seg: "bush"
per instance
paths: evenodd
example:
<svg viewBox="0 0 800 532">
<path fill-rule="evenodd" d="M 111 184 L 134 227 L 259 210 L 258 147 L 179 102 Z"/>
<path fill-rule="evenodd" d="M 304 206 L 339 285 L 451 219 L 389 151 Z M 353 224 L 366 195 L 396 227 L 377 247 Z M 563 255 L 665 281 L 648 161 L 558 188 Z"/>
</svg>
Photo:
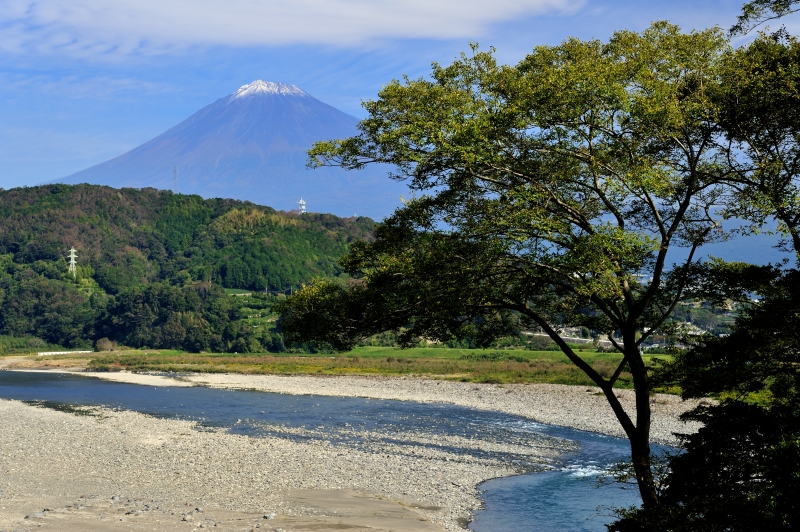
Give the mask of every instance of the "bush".
<svg viewBox="0 0 800 532">
<path fill-rule="evenodd" d="M 105 337 L 96 341 L 95 346 L 96 351 L 114 351 L 118 346 L 117 342 L 112 341 Z"/>
</svg>

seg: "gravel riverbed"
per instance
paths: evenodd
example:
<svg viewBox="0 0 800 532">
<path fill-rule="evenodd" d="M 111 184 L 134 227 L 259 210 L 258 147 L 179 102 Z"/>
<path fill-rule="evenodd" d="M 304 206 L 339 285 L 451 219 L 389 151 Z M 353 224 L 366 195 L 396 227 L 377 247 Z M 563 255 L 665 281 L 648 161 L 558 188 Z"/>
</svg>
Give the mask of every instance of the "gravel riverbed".
<svg viewBox="0 0 800 532">
<path fill-rule="evenodd" d="M 494 460 L 465 457 L 419 446 L 414 454 L 403 452 L 402 446 L 381 444 L 379 448 L 355 449 L 319 441 L 298 442 L 278 437 L 253 438 L 217 431 L 195 430 L 195 423 L 155 418 L 132 412 L 96 408 L 81 416 L 4 400 L 0 404 L 4 428 L 0 433 L 0 472 L 0 530 L 28 530 L 42 523 L 32 524 L 31 516 L 47 507 L 62 507 L 94 493 L 107 504 L 114 495 L 141 501 L 155 501 L 174 516 L 196 507 L 282 517 L 316 517 L 321 512 L 292 500 L 296 490 L 341 490 L 402 503 L 417 531 L 425 520 L 447 530 L 458 530 L 480 502 L 476 486 L 484 480 L 516 473 L 513 469 Z M 534 452 L 542 462 L 553 458 L 562 450 L 556 446 L 544 446 Z M 283 529 L 294 530 L 291 524 L 283 523 Z"/>
<path fill-rule="evenodd" d="M 625 436 L 606 399 L 596 387 L 549 384 L 480 384 L 417 378 L 369 377 L 330 377 L 226 374 L 192 374 L 181 378 L 183 381 L 205 386 L 233 389 L 249 389 L 288 394 L 312 394 L 328 396 L 358 397 L 452 404 L 476 409 L 501 412 L 525 417 L 537 422 L 562 426 L 619 437 Z M 675 433 L 693 433 L 700 427 L 695 423 L 684 423 L 678 418 L 682 413 L 697 406 L 698 401 L 685 401 L 676 395 L 656 394 L 650 398 L 652 416 L 651 427 L 651 442 L 669 445 L 678 445 Z M 616 394 L 623 406 L 635 421 L 634 395 L 632 390 L 617 390 Z"/>
<path fill-rule="evenodd" d="M 192 422 L 156 418 L 133 412 L 91 408 L 78 415 L 0 399 L 0 531 L 61 530 L 197 530 L 211 527 L 215 530 L 384 530 L 389 531 L 461 530 L 481 503 L 477 486 L 486 480 L 520 472 L 492 456 L 496 452 L 524 455 L 528 461 L 547 464 L 572 447 L 569 442 L 544 438 L 529 447 L 465 438 L 434 442 L 477 451 L 468 455 L 449 452 L 446 446 L 429 445 L 426 434 L 405 433 L 401 435 L 359 434 L 361 445 L 338 445 L 330 440 L 293 438 L 298 428 L 256 438 L 232 434 L 219 430 L 201 430 Z M 407 378 L 246 376 L 209 374 L 177 377 L 185 384 L 260 390 L 291 394 L 310 394 L 437 402 L 521 415 L 536 421 L 615 435 L 621 435 L 609 407 L 594 388 L 551 385 L 486 385 Z M 653 396 L 653 441 L 674 444 L 673 432 L 693 431 L 676 418 L 692 405 L 672 396 Z M 115 380 L 156 382 L 152 376 L 115 373 Z M 631 409 L 632 393 L 621 391 L 621 400 Z M 164 377 L 162 385 L 176 382 L 170 377 Z"/>
</svg>

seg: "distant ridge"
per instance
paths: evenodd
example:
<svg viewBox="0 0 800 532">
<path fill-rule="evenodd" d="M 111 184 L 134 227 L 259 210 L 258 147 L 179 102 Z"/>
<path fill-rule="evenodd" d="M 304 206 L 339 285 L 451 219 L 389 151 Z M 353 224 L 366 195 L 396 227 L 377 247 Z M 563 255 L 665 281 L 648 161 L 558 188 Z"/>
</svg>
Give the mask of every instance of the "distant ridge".
<svg viewBox="0 0 800 532">
<path fill-rule="evenodd" d="M 356 172 L 347 172 L 336 168 L 306 169 L 306 152 L 315 141 L 347 137 L 355 134 L 358 119 L 318 100 L 295 85 L 257 80 L 209 105 L 167 131 L 136 148 L 115 158 L 55 181 L 68 184 L 89 183 L 116 187 L 173 189 L 176 167 L 178 192 L 188 194 L 245 200 L 283 210 L 295 209 L 298 199 L 305 198 L 309 211 L 334 213 L 341 216 L 364 215 L 380 220 L 400 205 L 399 196 L 405 189 L 402 185 L 387 178 L 385 168 L 373 168 Z"/>
</svg>

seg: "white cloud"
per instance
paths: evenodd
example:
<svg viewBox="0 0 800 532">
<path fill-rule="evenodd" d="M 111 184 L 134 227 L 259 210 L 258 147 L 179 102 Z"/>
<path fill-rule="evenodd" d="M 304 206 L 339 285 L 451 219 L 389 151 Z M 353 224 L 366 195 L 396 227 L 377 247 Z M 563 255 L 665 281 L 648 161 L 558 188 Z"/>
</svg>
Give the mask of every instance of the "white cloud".
<svg viewBox="0 0 800 532">
<path fill-rule="evenodd" d="M 584 0 L 251 0 L 0 0 L 0 50 L 11 52 L 65 53 L 90 56 L 124 53 L 154 53 L 200 45 L 254 46 L 306 43 L 351 46 L 389 39 L 423 38 L 430 39 L 478 39 L 492 24 L 541 13 L 570 13 L 584 5 Z"/>
<path fill-rule="evenodd" d="M 151 81 L 130 77 L 94 76 L 76 75 L 56 76 L 44 74 L 20 75 L 15 76 L 0 72 L 0 84 L 3 88 L 4 92 L 20 94 L 33 91 L 48 98 L 53 97 L 76 99 L 86 98 L 97 101 L 118 101 L 135 100 L 145 96 L 175 93 L 181 89 L 180 85 Z"/>
</svg>

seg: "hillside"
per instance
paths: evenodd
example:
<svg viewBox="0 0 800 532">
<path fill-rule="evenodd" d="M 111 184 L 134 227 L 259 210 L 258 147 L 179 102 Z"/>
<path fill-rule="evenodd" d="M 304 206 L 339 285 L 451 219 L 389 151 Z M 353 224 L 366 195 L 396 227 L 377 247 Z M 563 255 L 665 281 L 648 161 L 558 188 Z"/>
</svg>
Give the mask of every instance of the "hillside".
<svg viewBox="0 0 800 532">
<path fill-rule="evenodd" d="M 66 252 L 72 245 L 78 251 L 79 275 L 92 278 L 107 292 L 116 293 L 128 286 L 161 280 L 208 281 L 224 287 L 257 290 L 287 288 L 317 276 L 336 276 L 339 272 L 336 262 L 353 240 L 367 238 L 375 222 L 363 217 L 345 219 L 325 214 L 307 213 L 301 216 L 241 201 L 203 198 L 150 189 L 114 189 L 102 186 L 80 185 L 47 185 L 0 191 L 0 255 L 12 255 L 15 262 L 66 271 Z"/>
<path fill-rule="evenodd" d="M 0 335 L 19 337 L 32 336 L 53 344 L 84 347 L 104 338 L 131 346 L 248 351 L 282 344 L 265 330 L 256 335 L 241 318 L 244 302 L 226 295 L 222 287 L 260 292 L 290 289 L 316 276 L 333 277 L 341 274 L 336 261 L 355 239 L 369 238 L 375 222 L 367 218 L 339 218 L 334 215 L 285 213 L 244 201 L 203 198 L 152 189 L 114 189 L 102 186 L 57 184 L 0 191 Z M 77 276 L 68 275 L 67 250 L 73 246 L 78 252 Z M 258 303 L 249 298 L 247 305 L 267 308 L 267 295 Z"/>
</svg>

